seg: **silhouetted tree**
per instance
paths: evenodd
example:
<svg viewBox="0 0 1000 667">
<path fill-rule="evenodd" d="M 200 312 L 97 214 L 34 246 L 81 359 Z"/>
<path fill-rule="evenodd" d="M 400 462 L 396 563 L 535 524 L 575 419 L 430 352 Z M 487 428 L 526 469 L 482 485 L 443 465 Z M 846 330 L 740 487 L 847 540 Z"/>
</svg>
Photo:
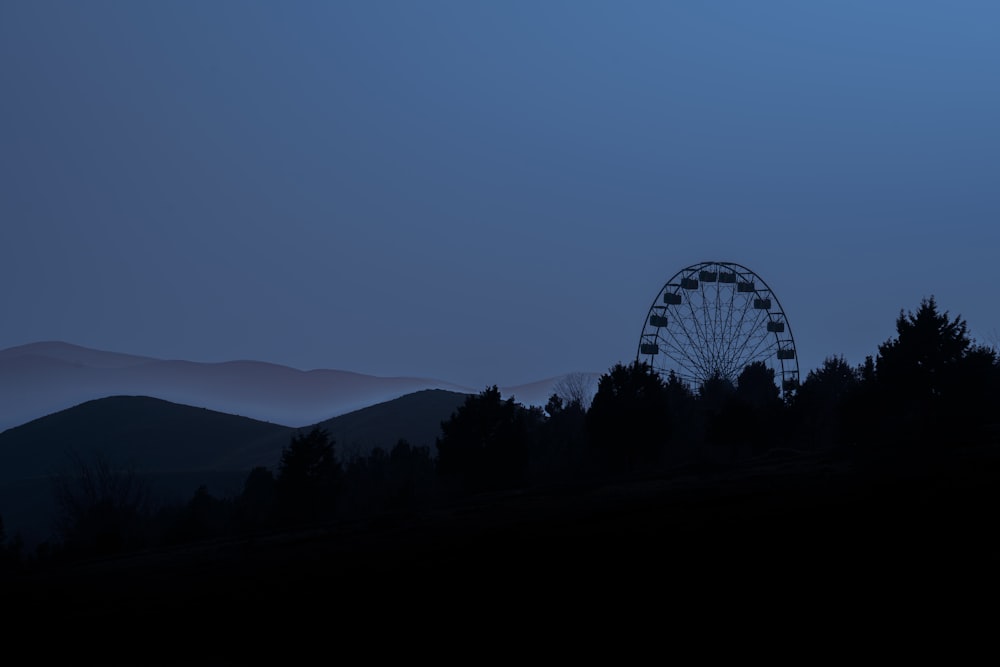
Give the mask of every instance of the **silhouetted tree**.
<svg viewBox="0 0 1000 667">
<path fill-rule="evenodd" d="M 659 463 L 665 453 L 670 440 L 672 426 L 669 421 L 668 392 L 662 378 L 646 362 L 635 361 L 627 365 L 617 364 L 599 378 L 597 391 L 586 417 L 587 429 L 594 454 L 602 465 L 611 470 L 631 470 Z"/>
<path fill-rule="evenodd" d="M 311 523 L 332 518 L 335 510 L 335 502 L 342 469 L 335 452 L 335 442 L 326 430 L 316 427 L 307 434 L 297 434 L 293 436 L 289 445 L 283 449 L 275 485 L 276 498 L 282 520 L 287 523 Z"/>
<path fill-rule="evenodd" d="M 196 490 L 192 498 L 176 515 L 173 525 L 166 538 L 169 543 L 184 543 L 216 537 L 226 534 L 232 527 L 231 504 L 227 501 L 213 497 L 209 492 L 207 486 L 201 485 Z"/>
<path fill-rule="evenodd" d="M 710 412 L 716 412 L 722 409 L 736 391 L 736 387 L 731 380 L 720 373 L 716 372 L 701 383 L 698 390 L 697 398 L 702 409 Z"/>
<path fill-rule="evenodd" d="M 402 510 L 425 504 L 431 500 L 435 489 L 436 477 L 435 465 L 428 446 L 414 447 L 406 439 L 399 439 L 389 452 L 380 447 L 375 447 L 365 456 L 355 456 L 348 463 L 345 471 L 341 503 L 345 513 L 352 516 L 366 515 L 376 512 Z"/>
<path fill-rule="evenodd" d="M 756 361 L 747 365 L 738 376 L 736 389 L 733 400 L 739 404 L 745 414 L 743 424 L 744 440 L 750 443 L 753 453 L 758 454 L 785 444 L 791 436 L 787 426 L 784 412 L 786 405 L 781 398 L 779 389 L 775 381 L 775 370 L 761 361 Z"/>
<path fill-rule="evenodd" d="M 967 325 L 960 317 L 949 318 L 948 313 L 939 313 L 935 299 L 931 297 L 922 301 L 916 313 L 905 314 L 901 311 L 896 323 L 897 336 L 880 345 L 876 362 L 876 374 L 879 381 L 904 391 L 909 397 L 920 398 L 939 396 L 951 390 L 957 378 L 956 371 L 972 346 Z"/>
<path fill-rule="evenodd" d="M 880 428 L 875 429 L 875 436 L 889 442 L 937 444 L 967 442 L 975 438 L 987 421 L 992 419 L 992 404 L 997 395 L 997 354 L 990 348 L 975 345 L 969 336 L 967 324 L 961 317 L 939 312 L 934 296 L 923 300 L 915 313 L 900 313 L 896 323 L 897 335 L 880 345 L 875 363 L 875 396 L 882 411 Z"/>
<path fill-rule="evenodd" d="M 11 540 L 8 540 L 4 527 L 2 516 L 0 516 L 0 575 L 8 574 L 14 572 L 20 567 L 21 563 L 23 545 L 23 541 L 17 536 Z"/>
<path fill-rule="evenodd" d="M 828 448 L 843 443 L 845 438 L 844 424 L 849 397 L 857 391 L 861 381 L 861 369 L 852 368 L 842 356 L 832 356 L 825 359 L 821 368 L 810 370 L 795 396 L 793 406 L 799 437 L 813 448 Z"/>
<path fill-rule="evenodd" d="M 503 401 L 495 384 L 476 395 L 469 396 L 450 419 L 441 423 L 442 435 L 437 439 L 438 471 L 454 490 L 461 492 L 471 492 L 515 486 L 523 482 L 528 459 L 529 441 L 533 424 L 541 416 L 514 402 L 513 396 Z"/>
<path fill-rule="evenodd" d="M 389 474 L 389 454 L 381 447 L 375 447 L 366 454 L 359 453 L 351 457 L 345 467 L 344 481 L 340 501 L 342 511 L 352 516 L 362 515 L 384 509 L 386 505 L 387 481 Z"/>
<path fill-rule="evenodd" d="M 57 527 L 67 549 L 79 553 L 111 554 L 142 545 L 145 541 L 144 528 L 149 517 L 150 499 L 148 486 L 131 468 L 123 469 L 116 468 L 103 455 L 97 454 L 91 464 L 75 453 L 69 455 L 75 467 L 74 472 L 57 475 L 53 480 L 55 498 L 58 508 Z"/>
<path fill-rule="evenodd" d="M 546 414 L 550 417 L 563 411 L 566 404 L 562 397 L 556 393 L 550 394 L 550 396 L 546 404 L 545 409 Z"/>
<path fill-rule="evenodd" d="M 697 401 L 704 429 L 704 438 L 712 457 L 723 455 L 736 459 L 760 453 L 785 443 L 787 435 L 784 424 L 784 406 L 775 378 L 774 370 L 762 362 L 757 361 L 749 364 L 742 369 L 735 382 L 717 372 L 701 383 Z"/>
<path fill-rule="evenodd" d="M 267 529 L 273 527 L 276 517 L 276 484 L 274 475 L 267 467 L 257 466 L 252 469 L 244 482 L 243 490 L 236 500 L 236 521 L 239 529 L 252 531 Z"/>
<path fill-rule="evenodd" d="M 554 384 L 552 396 L 557 397 L 566 408 L 575 404 L 584 411 L 588 410 L 595 392 L 595 384 L 590 375 L 576 372 L 565 375 Z"/>
<path fill-rule="evenodd" d="M 735 396 L 757 410 L 768 410 L 773 409 L 781 402 L 779 389 L 775 381 L 775 374 L 774 369 L 769 367 L 762 361 L 755 361 L 744 367 L 737 379 L 737 384 L 735 390 Z"/>
<path fill-rule="evenodd" d="M 880 391 L 876 380 L 875 357 L 869 354 L 854 370 L 857 382 L 850 386 L 843 398 L 840 414 L 840 442 L 856 455 L 863 448 L 870 448 L 871 444 L 884 439 L 881 433 L 883 429 L 882 423 L 886 421 L 885 410 L 881 404 Z"/>
<path fill-rule="evenodd" d="M 740 434 L 735 427 L 732 415 L 727 414 L 727 410 L 736 392 L 736 388 L 732 381 L 719 372 L 715 372 L 701 383 L 698 389 L 697 396 L 698 421 L 702 429 L 704 444 L 716 446 L 721 445 L 727 445 L 735 447 L 738 443 L 733 441 Z"/>
<path fill-rule="evenodd" d="M 566 401 L 557 393 L 553 393 L 548 400 L 544 411 L 548 418 L 540 419 L 539 439 L 530 452 L 530 471 L 533 481 L 543 481 L 568 480 L 577 477 L 583 473 L 587 464 L 586 411 L 579 399 L 573 398 Z"/>
<path fill-rule="evenodd" d="M 668 374 L 665 383 L 669 413 L 668 419 L 671 426 L 671 440 L 669 460 L 674 463 L 687 460 L 693 460 L 697 457 L 701 434 L 700 426 L 697 422 L 697 398 L 687 383 L 680 379 L 672 369 Z"/>
<path fill-rule="evenodd" d="M 389 467 L 387 483 L 389 488 L 388 495 L 388 504 L 390 508 L 412 507 L 428 501 L 432 492 L 434 477 L 434 465 L 428 446 L 412 446 L 406 439 L 399 439 L 389 454 Z"/>
</svg>

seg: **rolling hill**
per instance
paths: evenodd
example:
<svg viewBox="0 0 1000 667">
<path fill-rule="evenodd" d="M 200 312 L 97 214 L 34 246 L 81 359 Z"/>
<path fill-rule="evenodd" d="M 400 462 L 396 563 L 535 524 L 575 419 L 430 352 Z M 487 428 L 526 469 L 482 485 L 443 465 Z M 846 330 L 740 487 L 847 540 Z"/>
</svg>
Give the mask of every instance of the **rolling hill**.
<svg viewBox="0 0 1000 667">
<path fill-rule="evenodd" d="M 51 482 L 53 476 L 77 474 L 77 460 L 92 466 L 99 455 L 115 467 L 128 467 L 148 481 L 156 502 L 177 502 L 188 497 L 203 483 L 217 493 L 238 489 L 247 468 L 256 465 L 274 465 L 276 452 L 289 440 L 292 428 L 146 397 L 118 396 L 89 401 L 0 433 L 0 513 L 10 534 L 20 534 L 29 545 L 48 538 L 56 512 Z"/>
<path fill-rule="evenodd" d="M 0 433 L 0 482 L 43 476 L 56 472 L 72 451 L 86 458 L 99 453 L 115 463 L 132 466 L 137 472 L 163 472 L 230 469 L 246 469 L 255 465 L 274 465 L 272 454 L 286 444 L 292 431 L 289 427 L 142 396 L 118 396 L 89 401 Z"/>
<path fill-rule="evenodd" d="M 440 434 L 440 426 L 464 401 L 468 395 L 444 390 L 425 390 L 320 422 L 318 426 L 327 430 L 336 441 L 338 451 L 342 457 L 357 454 L 366 454 L 376 447 L 389 451 L 402 437 L 414 446 L 428 446 L 435 452 L 435 440 Z"/>
<path fill-rule="evenodd" d="M 340 370 L 303 370 L 257 361 L 234 361 L 210 363 L 160 359 L 95 350 L 60 342 L 41 342 L 0 350 L 0 432 L 91 400 L 114 396 L 145 396 L 292 427 L 303 427 L 425 389 L 439 389 L 459 393 L 476 393 L 484 387 L 471 388 L 432 378 L 378 377 Z M 528 405 L 544 405 L 559 377 L 501 388 L 503 395 Z"/>
<path fill-rule="evenodd" d="M 97 455 L 141 473 L 157 474 L 211 470 L 246 471 L 258 465 L 276 469 L 282 449 L 296 432 L 308 430 L 312 425 L 299 429 L 142 396 L 119 396 L 89 401 L 0 433 L 0 483 L 50 476 L 61 472 L 73 454 L 86 458 Z M 337 441 L 340 458 L 366 454 L 376 447 L 389 450 L 401 437 L 416 446 L 433 446 L 443 420 L 448 419 L 468 395 L 441 390 L 424 390 L 314 424 L 329 431 Z"/>
<path fill-rule="evenodd" d="M 60 342 L 41 342 L 0 350 L 0 509 L 8 534 L 20 533 L 27 543 L 46 539 L 54 509 L 50 477 L 73 469 L 73 453 L 90 463 L 98 453 L 115 466 L 129 466 L 152 481 L 162 503 L 186 500 L 203 484 L 215 495 L 239 494 L 247 471 L 258 464 L 276 470 L 282 450 L 294 432 L 320 425 L 334 437 L 341 460 L 369 453 L 375 446 L 389 451 L 399 439 L 434 449 L 440 426 L 475 389 L 427 378 L 377 377 L 337 370 L 303 370 L 253 361 L 206 363 L 160 359 L 91 349 Z M 502 394 L 526 405 L 543 405 L 561 378 L 557 377 L 501 389 Z"/>
<path fill-rule="evenodd" d="M 162 503 L 187 500 L 198 486 L 207 485 L 213 494 L 224 496 L 238 493 L 249 469 L 262 465 L 276 471 L 283 448 L 299 429 L 142 396 L 118 396 L 88 401 L 0 433 L 0 513 L 10 534 L 20 532 L 25 539 L 44 540 L 55 509 L 51 496 L 51 476 L 75 473 L 74 455 L 91 464 L 99 454 L 113 465 L 130 468 L 147 478 Z M 377 446 L 389 451 L 401 437 L 416 446 L 433 446 L 441 425 L 464 400 L 467 394 L 438 390 L 424 390 L 317 423 L 335 438 L 340 460 L 367 454 Z"/>
</svg>

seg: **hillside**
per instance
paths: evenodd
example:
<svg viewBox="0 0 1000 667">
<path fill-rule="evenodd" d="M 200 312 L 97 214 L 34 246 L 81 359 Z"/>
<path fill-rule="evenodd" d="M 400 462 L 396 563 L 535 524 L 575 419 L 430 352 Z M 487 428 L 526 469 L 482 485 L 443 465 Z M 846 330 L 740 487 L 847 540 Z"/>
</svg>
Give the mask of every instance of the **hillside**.
<svg viewBox="0 0 1000 667">
<path fill-rule="evenodd" d="M 275 466 L 281 447 L 287 443 L 292 431 L 288 427 L 142 396 L 119 396 L 89 401 L 0 433 L 0 513 L 10 534 L 19 533 L 29 545 L 48 539 L 56 509 L 52 495 L 51 476 L 77 473 L 74 457 L 91 466 L 99 455 L 115 467 L 129 467 L 149 481 L 155 502 L 175 502 L 189 497 L 197 487 L 205 483 L 217 493 L 237 489 L 248 468 L 257 465 Z"/>
<path fill-rule="evenodd" d="M 89 401 L 0 433 L 0 513 L 10 534 L 20 533 L 30 544 L 46 539 L 54 512 L 50 476 L 74 473 L 74 455 L 91 464 L 98 454 L 116 466 L 130 467 L 149 480 L 158 500 L 169 503 L 187 500 L 199 486 L 206 485 L 215 496 L 231 496 L 239 492 L 248 470 L 259 465 L 276 471 L 283 448 L 298 429 L 143 396 L 119 396 Z M 427 389 L 318 423 L 335 437 L 340 460 L 366 455 L 377 446 L 388 451 L 403 438 L 415 446 L 433 446 L 441 425 L 464 400 L 466 394 Z"/>
<path fill-rule="evenodd" d="M 204 470 L 248 470 L 256 465 L 276 469 L 282 450 L 293 434 L 313 427 L 295 428 L 142 396 L 119 396 L 89 401 L 0 433 L 0 483 L 46 476 L 60 471 L 69 462 L 71 452 L 86 457 L 100 454 L 113 462 L 146 473 L 190 472 Z M 328 430 L 336 440 L 341 459 L 369 453 L 375 446 L 390 450 L 400 438 L 415 446 L 434 446 L 441 424 L 459 407 L 468 395 L 444 390 L 424 390 L 319 422 L 315 425 Z"/>
<path fill-rule="evenodd" d="M 338 451 L 342 458 L 357 454 L 366 454 L 377 446 L 389 452 L 401 437 L 414 446 L 429 446 L 434 452 L 436 439 L 440 434 L 440 425 L 465 401 L 467 394 L 443 390 L 424 390 L 327 420 L 317 425 L 327 430 L 335 438 Z"/>
<path fill-rule="evenodd" d="M 42 476 L 57 472 L 68 462 L 67 455 L 72 451 L 86 458 L 99 453 L 117 464 L 130 466 L 139 472 L 158 472 L 231 469 L 245 469 L 257 465 L 275 465 L 273 455 L 289 439 L 291 431 L 288 427 L 143 396 L 119 396 L 89 401 L 0 433 L 0 482 Z"/>
</svg>

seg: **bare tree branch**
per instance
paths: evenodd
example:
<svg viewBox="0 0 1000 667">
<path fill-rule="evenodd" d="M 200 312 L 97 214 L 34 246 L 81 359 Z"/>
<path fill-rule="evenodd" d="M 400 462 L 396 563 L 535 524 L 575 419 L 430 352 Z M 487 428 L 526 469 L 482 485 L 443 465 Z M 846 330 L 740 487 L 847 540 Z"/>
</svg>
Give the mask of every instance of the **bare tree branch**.
<svg viewBox="0 0 1000 667">
<path fill-rule="evenodd" d="M 588 410 L 596 390 L 596 380 L 592 375 L 575 371 L 562 377 L 553 386 L 554 394 L 560 398 L 566 406 L 576 403 L 584 410 Z"/>
</svg>

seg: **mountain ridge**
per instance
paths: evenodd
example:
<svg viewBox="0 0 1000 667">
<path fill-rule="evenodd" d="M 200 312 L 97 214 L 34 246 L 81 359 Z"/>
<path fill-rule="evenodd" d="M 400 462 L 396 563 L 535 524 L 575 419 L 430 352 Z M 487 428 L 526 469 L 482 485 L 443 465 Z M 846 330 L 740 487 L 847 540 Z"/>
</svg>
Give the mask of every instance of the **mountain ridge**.
<svg viewBox="0 0 1000 667">
<path fill-rule="evenodd" d="M 158 358 L 93 349 L 61 341 L 44 341 L 0 349 L 0 432 L 91 400 L 113 396 L 147 396 L 172 402 L 299 428 L 425 389 L 438 389 L 473 395 L 481 390 L 434 378 L 395 376 L 383 377 L 336 369 L 303 370 L 269 362 L 243 359 L 219 362 L 203 362 Z M 560 376 L 500 389 L 503 394 L 527 405 L 543 406 Z"/>
</svg>

